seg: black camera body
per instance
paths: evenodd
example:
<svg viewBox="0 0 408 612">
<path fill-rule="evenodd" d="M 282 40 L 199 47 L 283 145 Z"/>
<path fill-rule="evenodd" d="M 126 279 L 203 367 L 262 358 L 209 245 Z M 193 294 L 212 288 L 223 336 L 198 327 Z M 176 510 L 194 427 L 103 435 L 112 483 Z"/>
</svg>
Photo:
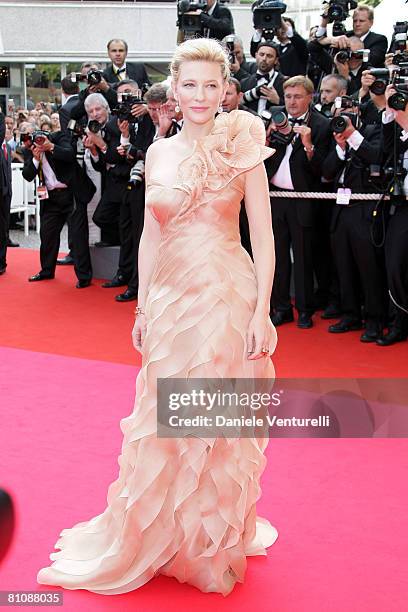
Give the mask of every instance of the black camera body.
<svg viewBox="0 0 408 612">
<path fill-rule="evenodd" d="M 143 98 L 139 95 L 137 95 L 130 93 L 118 93 L 118 103 L 111 111 L 112 115 L 116 116 L 119 121 L 127 121 L 130 123 L 137 123 L 139 120 L 139 118 L 132 115 L 132 107 L 137 104 L 144 104 Z"/>
<path fill-rule="evenodd" d="M 101 131 L 103 125 L 96 120 L 89 120 L 87 126 L 88 130 L 92 133 L 97 134 Z"/>
<path fill-rule="evenodd" d="M 282 110 L 277 109 L 273 109 L 269 111 L 264 110 L 261 114 L 261 119 L 263 120 L 266 130 L 272 122 L 275 125 L 276 129 L 271 131 L 269 138 L 270 146 L 278 145 L 282 145 L 286 146 L 292 142 L 296 135 L 291 124 L 290 123 L 286 113 Z"/>
<path fill-rule="evenodd" d="M 86 75 L 79 73 L 71 73 L 71 82 L 87 82 L 89 86 L 96 85 L 100 84 L 103 78 L 103 71 L 94 69 L 91 69 Z"/>
<path fill-rule="evenodd" d="M 50 133 L 49 131 L 40 130 L 36 130 L 31 133 L 26 133 L 20 134 L 20 143 L 29 143 L 31 147 L 34 144 L 39 145 L 43 145 L 46 139 L 49 139 Z"/>
<path fill-rule="evenodd" d="M 394 30 L 392 42 L 392 49 L 394 53 L 402 52 L 400 53 L 406 52 L 406 46 L 408 34 L 408 21 L 403 22 L 397 22 L 394 26 Z"/>
<path fill-rule="evenodd" d="M 177 21 L 177 26 L 188 36 L 193 36 L 201 32 L 202 29 L 200 11 L 206 11 L 208 7 L 206 1 L 194 0 L 178 0 L 177 5 L 177 12 L 178 16 Z"/>
<path fill-rule="evenodd" d="M 408 65 L 401 64 L 394 69 L 391 74 L 387 68 L 382 68 L 370 69 L 369 73 L 374 76 L 378 77 L 370 87 L 371 92 L 376 95 L 384 95 L 386 88 L 389 84 L 393 85 L 402 92 L 406 91 L 408 80 Z"/>
<path fill-rule="evenodd" d="M 358 115 L 354 113 L 344 112 L 339 115 L 333 118 L 330 123 L 331 130 L 336 133 L 339 134 L 343 133 L 351 123 L 357 130 L 358 122 Z"/>
<path fill-rule="evenodd" d="M 328 23 L 333 23 L 333 36 L 337 36 L 341 35 L 346 34 L 346 30 L 343 22 L 347 19 L 349 15 L 349 11 L 357 8 L 357 0 L 328 0 L 323 4 L 328 4 L 327 15 Z"/>
<path fill-rule="evenodd" d="M 233 35 L 227 35 L 225 38 L 225 42 L 228 53 L 229 60 L 230 64 L 234 64 L 236 61 L 236 57 L 234 49 L 235 47 L 235 36 Z"/>
<path fill-rule="evenodd" d="M 370 54 L 370 49 L 362 49 L 355 51 L 348 49 L 339 51 L 336 55 L 336 60 L 341 63 L 344 64 L 353 59 L 361 59 L 363 63 L 368 63 Z"/>
<path fill-rule="evenodd" d="M 282 26 L 282 16 L 285 12 L 287 8 L 286 4 L 278 0 L 262 0 L 252 7 L 253 13 L 253 25 L 255 29 L 260 29 L 265 39 L 270 40 L 276 35 L 276 31 Z"/>
<path fill-rule="evenodd" d="M 79 122 L 74 119 L 70 119 L 67 125 L 67 128 L 70 132 L 73 137 L 77 137 L 79 138 L 84 136 L 86 132 L 85 131 L 85 126 L 83 125 Z"/>
</svg>

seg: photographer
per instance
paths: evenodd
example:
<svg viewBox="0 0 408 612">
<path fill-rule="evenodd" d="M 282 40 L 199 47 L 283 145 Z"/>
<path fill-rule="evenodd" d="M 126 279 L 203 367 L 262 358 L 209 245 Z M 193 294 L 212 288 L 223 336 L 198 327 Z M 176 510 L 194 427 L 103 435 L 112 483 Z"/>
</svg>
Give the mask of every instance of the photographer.
<svg viewBox="0 0 408 612">
<path fill-rule="evenodd" d="M 144 65 L 138 62 L 126 62 L 128 51 L 128 45 L 126 41 L 122 39 L 111 39 L 106 46 L 111 63 L 103 72 L 104 79 L 109 83 L 116 83 L 121 81 L 130 79 L 135 81 L 142 87 L 145 83 L 149 85 L 151 84 Z"/>
<path fill-rule="evenodd" d="M 242 39 L 234 34 L 232 34 L 223 38 L 222 42 L 228 49 L 230 57 L 230 67 L 231 75 L 240 82 L 244 79 L 249 77 L 252 73 L 256 71 L 256 62 L 247 62 L 245 59 Z"/>
<path fill-rule="evenodd" d="M 284 82 L 285 108 L 272 109 L 271 121 L 267 131 L 270 146 L 277 151 L 265 163 L 272 191 L 321 191 L 320 179 L 322 172 L 322 165 L 327 155 L 330 142 L 329 121 L 312 107 L 313 84 L 306 76 L 296 76 Z M 306 198 L 283 198 L 272 197 L 271 202 L 273 226 L 275 239 L 276 267 L 271 302 L 272 321 L 275 326 L 294 320 L 290 296 L 291 263 L 290 249 L 292 245 L 294 257 L 295 289 L 295 306 L 299 314 L 298 327 L 305 329 L 313 326 L 311 317 L 314 311 L 313 278 L 313 234 L 315 219 L 314 201 Z"/>
<path fill-rule="evenodd" d="M 330 46 L 335 49 L 344 50 L 350 48 L 349 39 L 352 37 L 358 37 L 364 44 L 363 48 L 370 50 L 370 65 L 374 67 L 379 67 L 383 66 L 388 45 L 387 38 L 383 35 L 375 33 L 371 31 L 374 19 L 374 10 L 369 6 L 362 4 L 357 6 L 353 13 L 353 30 L 346 32 L 342 35 L 329 37 L 327 35 L 327 27 L 329 20 L 327 14 L 333 4 L 341 4 L 337 1 L 331 1 L 324 10 L 320 26 L 315 34 L 319 45 Z M 347 17 L 349 2 L 346 2 L 345 18 Z"/>
<path fill-rule="evenodd" d="M 72 73 L 70 77 L 65 77 L 75 83 L 79 83 L 79 91 L 77 99 L 75 103 L 71 103 L 69 108 L 70 118 L 85 124 L 87 123 L 87 113 L 85 107 L 85 101 L 89 95 L 96 93 L 100 93 L 106 100 L 111 109 L 117 104 L 117 95 L 115 89 L 108 84 L 103 75 L 98 64 L 86 62 L 82 64 L 80 73 Z M 83 89 L 81 84 L 86 84 L 86 85 Z"/>
<path fill-rule="evenodd" d="M 393 195 L 390 205 L 390 214 L 385 243 L 385 256 L 389 294 L 395 309 L 395 317 L 386 335 L 376 341 L 379 346 L 388 346 L 407 339 L 408 335 L 408 277 L 407 272 L 408 250 L 408 202 L 406 198 L 408 191 L 408 93 L 399 94 L 393 85 L 386 88 L 386 110 L 383 115 L 383 144 L 386 160 L 385 167 L 392 168 L 392 178 L 389 187 Z"/>
<path fill-rule="evenodd" d="M 241 82 L 241 88 L 244 93 L 243 98 L 244 106 L 253 111 L 259 114 L 270 107 L 283 104 L 283 84 L 285 80 L 284 76 L 276 69 L 278 62 L 278 52 L 277 45 L 272 42 L 265 42 L 260 44 L 255 56 L 257 68 L 257 72 L 248 77 Z"/>
<path fill-rule="evenodd" d="M 305 75 L 309 54 L 306 41 L 296 32 L 294 21 L 288 17 L 282 17 L 281 21 L 281 25 L 276 31 L 276 38 L 278 39 L 279 67 L 281 73 L 288 77 L 299 75 Z M 251 41 L 250 50 L 251 55 L 255 57 L 259 44 L 263 39 L 262 34 L 262 30 L 256 29 Z"/>
<path fill-rule="evenodd" d="M 144 161 L 147 150 L 154 140 L 161 137 L 169 137 L 174 134 L 175 127 L 172 119 L 179 115 L 175 109 L 171 122 L 166 121 L 172 115 L 170 103 L 168 107 L 168 89 L 163 83 L 155 83 L 146 92 L 144 99 L 147 104 L 148 114 L 138 118 L 138 122 L 127 133 L 125 121 L 120 126 L 122 134 L 119 151 L 123 156 L 123 147 L 127 148 L 126 155 L 131 164 L 130 175 L 126 190 L 122 198 L 120 222 L 121 226 L 121 235 L 125 241 L 121 243 L 121 258 L 117 277 L 121 277 L 126 280 L 127 288 L 124 292 L 115 296 L 115 301 L 124 302 L 137 299 L 138 285 L 138 252 L 140 239 L 144 221 L 145 192 L 144 171 Z"/>
<path fill-rule="evenodd" d="M 27 280 L 34 282 L 55 278 L 55 269 L 60 243 L 60 234 L 64 225 L 73 211 L 74 203 L 74 186 L 75 152 L 68 137 L 60 131 L 49 134 L 35 131 L 23 138 L 23 144 L 25 151 L 25 159 L 23 171 L 23 177 L 28 181 L 33 181 L 37 175 L 40 182 L 36 192 L 40 200 L 40 217 L 41 221 L 40 230 L 40 254 L 41 268 L 40 272 L 32 276 Z M 76 265 L 75 269 L 78 279 L 77 287 L 81 287 L 81 279 Z"/>
<path fill-rule="evenodd" d="M 376 76 L 372 75 L 370 70 L 365 70 L 362 74 L 360 91 L 352 96 L 361 101 L 361 119 L 364 124 L 381 124 L 382 120 L 382 114 L 386 106 L 385 92 L 386 82 L 381 80 L 379 81 Z"/>
<path fill-rule="evenodd" d="M 360 126 L 359 110 L 354 104 L 353 99 L 349 98 L 342 101 L 342 108 L 337 110 L 336 116 L 331 123 L 334 141 L 331 151 L 324 166 L 324 177 L 329 180 L 334 180 L 334 187 L 338 194 L 331 221 L 332 246 L 339 277 L 342 318 L 327 330 L 332 333 L 344 333 L 362 328 L 361 313 L 361 296 L 363 297 L 364 307 L 365 331 L 359 339 L 363 342 L 374 342 L 381 337 L 385 313 L 384 289 L 385 285 L 383 250 L 373 244 L 372 227 L 376 205 L 376 200 L 352 200 L 352 193 L 375 193 L 376 190 L 370 182 L 370 165 L 378 165 L 381 161 L 381 130 L 379 125 Z"/>
<path fill-rule="evenodd" d="M 331 74 L 324 77 L 321 82 L 320 89 L 320 102 L 314 105 L 315 109 L 322 113 L 325 117 L 331 117 L 333 114 L 333 106 L 336 98 L 344 96 L 347 94 L 347 89 L 348 83 L 345 78 L 338 74 Z"/>
<path fill-rule="evenodd" d="M 233 17 L 229 9 L 224 6 L 221 6 L 217 0 L 207 0 L 206 9 L 202 11 L 200 15 L 202 28 L 201 34 L 203 37 L 216 39 L 220 41 L 226 36 L 234 33 Z"/>
<path fill-rule="evenodd" d="M 337 51 L 333 57 L 328 50 L 321 45 L 320 42 L 312 41 L 309 44 L 309 49 L 312 59 L 322 70 L 326 74 L 330 74 L 335 70 L 337 74 L 344 77 L 348 81 L 347 91 L 347 95 L 351 95 L 359 90 L 361 86 L 361 79 L 362 73 L 366 68 L 364 61 L 365 58 L 363 53 L 364 45 L 362 41 L 356 37 L 346 38 L 347 42 L 347 49 L 343 50 Z"/>
</svg>

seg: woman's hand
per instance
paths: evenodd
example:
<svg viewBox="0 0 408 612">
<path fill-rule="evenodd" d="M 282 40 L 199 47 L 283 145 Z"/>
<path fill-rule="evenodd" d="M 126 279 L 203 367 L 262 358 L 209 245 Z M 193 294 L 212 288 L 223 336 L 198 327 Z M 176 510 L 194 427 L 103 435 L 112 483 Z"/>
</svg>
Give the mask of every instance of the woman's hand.
<svg viewBox="0 0 408 612">
<path fill-rule="evenodd" d="M 274 336 L 274 331 L 272 323 L 268 314 L 262 313 L 256 310 L 250 322 L 247 332 L 247 341 L 248 359 L 253 360 L 269 356 L 270 352 L 273 351 L 275 343 Z"/>
<path fill-rule="evenodd" d="M 132 339 L 134 348 L 141 353 L 142 351 L 142 347 L 146 333 L 146 322 L 145 315 L 139 313 L 136 318 L 134 326 L 132 332 Z"/>
</svg>

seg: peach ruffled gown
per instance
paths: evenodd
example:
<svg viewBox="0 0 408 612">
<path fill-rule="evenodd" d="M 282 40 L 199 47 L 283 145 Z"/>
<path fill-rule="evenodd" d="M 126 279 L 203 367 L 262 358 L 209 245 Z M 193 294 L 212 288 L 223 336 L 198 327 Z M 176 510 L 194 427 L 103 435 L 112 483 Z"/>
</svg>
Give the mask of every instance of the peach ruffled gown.
<svg viewBox="0 0 408 612">
<path fill-rule="evenodd" d="M 175 577 L 206 592 L 230 593 L 236 581 L 243 582 L 247 555 L 266 555 L 265 548 L 275 541 L 277 533 L 267 520 L 256 516 L 256 502 L 261 494 L 259 480 L 267 462 L 264 453 L 267 443 L 265 438 L 204 439 L 193 437 L 169 439 L 156 437 L 156 382 L 158 377 L 209 377 L 274 378 L 274 368 L 270 358 L 248 361 L 245 334 L 256 303 L 257 289 L 254 265 L 239 241 L 239 209 L 243 195 L 245 171 L 262 162 L 272 151 L 264 146 L 265 134 L 262 120 L 243 111 L 219 115 L 210 134 L 197 142 L 192 155 L 181 163 L 176 184 L 168 187 L 160 183 L 160 168 L 154 168 L 151 181 L 147 187 L 146 204 L 162 227 L 162 238 L 146 304 L 147 332 L 143 348 L 143 364 L 136 383 L 136 400 L 133 412 L 120 423 L 124 435 L 117 480 L 109 486 L 106 511 L 92 519 L 63 530 L 50 557 L 53 563 L 39 572 L 37 579 L 40 584 L 60 585 L 68 589 L 83 589 L 102 594 L 120 594 L 136 589 L 158 574 Z"/>
</svg>

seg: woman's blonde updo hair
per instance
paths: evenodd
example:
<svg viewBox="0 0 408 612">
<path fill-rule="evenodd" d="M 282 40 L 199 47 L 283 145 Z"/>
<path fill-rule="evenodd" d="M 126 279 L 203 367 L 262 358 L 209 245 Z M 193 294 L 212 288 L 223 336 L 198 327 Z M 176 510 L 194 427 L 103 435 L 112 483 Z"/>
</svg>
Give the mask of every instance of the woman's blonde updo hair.
<svg viewBox="0 0 408 612">
<path fill-rule="evenodd" d="M 170 71 L 174 82 L 177 82 L 181 66 L 183 62 L 194 61 L 202 61 L 218 63 L 220 66 L 222 79 L 225 81 L 230 78 L 229 59 L 228 54 L 224 48 L 217 40 L 206 38 L 197 38 L 188 40 L 178 45 L 172 59 L 170 66 Z"/>
</svg>

